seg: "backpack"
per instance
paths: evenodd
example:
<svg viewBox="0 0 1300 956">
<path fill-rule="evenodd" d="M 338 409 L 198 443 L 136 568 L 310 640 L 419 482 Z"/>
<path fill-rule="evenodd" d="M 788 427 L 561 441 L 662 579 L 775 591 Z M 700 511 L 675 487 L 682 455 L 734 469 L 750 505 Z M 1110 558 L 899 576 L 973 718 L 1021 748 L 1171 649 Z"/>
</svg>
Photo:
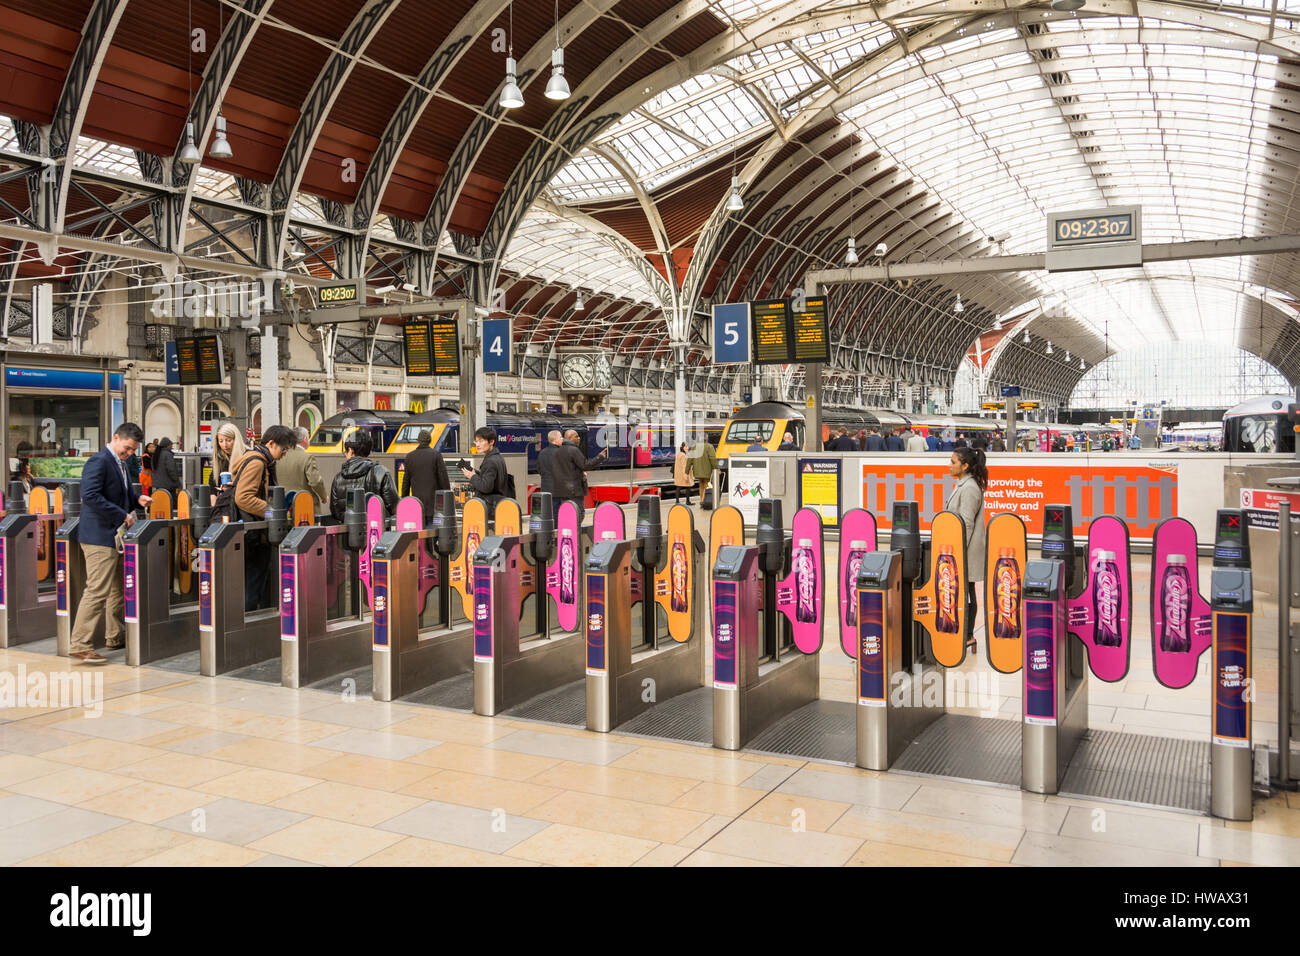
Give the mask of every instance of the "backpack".
<svg viewBox="0 0 1300 956">
<path fill-rule="evenodd" d="M 504 462 L 502 462 L 501 469 L 505 477 L 504 485 L 504 489 L 498 488 L 499 492 L 512 499 L 517 500 L 516 484 L 513 476 L 505 466 Z"/>
<path fill-rule="evenodd" d="M 250 456 L 244 460 L 234 474 L 229 485 L 221 489 L 213 500 L 211 516 L 211 522 L 216 523 L 224 521 L 239 521 L 243 519 L 235 503 L 235 491 L 238 485 L 239 477 L 246 466 L 253 460 Z M 263 460 L 268 470 L 264 477 L 264 481 L 269 481 L 269 469 L 272 461 L 269 456 L 257 450 L 257 455 Z M 260 520 L 262 516 L 256 516 L 255 520 Z"/>
</svg>

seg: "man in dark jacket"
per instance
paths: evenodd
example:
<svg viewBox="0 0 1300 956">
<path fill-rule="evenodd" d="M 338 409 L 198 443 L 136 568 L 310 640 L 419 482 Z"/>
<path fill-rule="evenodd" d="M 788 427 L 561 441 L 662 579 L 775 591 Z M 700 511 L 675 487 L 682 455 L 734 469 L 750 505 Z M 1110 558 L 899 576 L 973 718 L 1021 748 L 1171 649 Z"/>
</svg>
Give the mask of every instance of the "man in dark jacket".
<svg viewBox="0 0 1300 956">
<path fill-rule="evenodd" d="M 857 444 L 848 434 L 846 427 L 839 427 L 837 430 L 837 437 L 831 442 L 828 450 L 842 452 L 858 451 Z"/>
<path fill-rule="evenodd" d="M 892 429 L 887 427 L 883 437 L 885 451 L 890 452 L 901 452 L 905 450 L 905 446 L 903 440 Z"/>
<path fill-rule="evenodd" d="M 441 453 L 431 448 L 431 432 L 423 429 L 418 436 L 416 449 L 406 456 L 402 484 L 402 496 L 413 496 L 422 502 L 426 525 L 433 520 L 435 491 L 451 489 L 444 459 Z"/>
<path fill-rule="evenodd" d="M 554 451 L 548 462 L 551 478 L 551 491 L 557 516 L 559 505 L 565 500 L 575 503 L 580 523 L 583 517 L 586 495 L 585 472 L 597 467 L 608 452 L 606 448 L 593 458 L 587 459 L 576 442 L 577 432 L 571 432 L 573 440 L 561 443 L 558 431 L 552 431 L 548 437 L 551 441 Z"/>
<path fill-rule="evenodd" d="M 497 433 L 492 427 L 484 426 L 476 430 L 474 438 L 475 453 L 485 455 L 477 470 L 466 468 L 461 469 L 473 491 L 487 502 L 489 515 L 493 515 L 498 502 L 509 495 L 508 473 L 504 459 L 496 448 Z"/>
<path fill-rule="evenodd" d="M 71 637 L 70 657 L 74 663 L 101 664 L 108 660 L 95 652 L 93 642 L 96 630 L 103 619 L 107 645 L 111 650 L 125 644 L 122 562 L 116 548 L 116 534 L 120 527 L 131 527 L 136 519 L 132 507 L 146 507 L 151 499 L 142 495 L 133 503 L 130 499 L 130 486 L 124 463 L 136 450 L 143 438 L 142 430 L 132 422 L 117 426 L 110 444 L 86 462 L 81 477 L 82 510 L 79 525 L 79 541 L 85 563 L 86 581 Z"/>
<path fill-rule="evenodd" d="M 176 458 L 172 450 L 173 442 L 168 436 L 159 439 L 153 461 L 152 476 L 152 486 L 154 491 L 167 491 L 172 498 L 174 506 L 176 495 L 182 485 L 182 475 L 180 462 Z"/>
<path fill-rule="evenodd" d="M 878 426 L 871 426 L 866 437 L 863 450 L 869 452 L 882 452 L 886 449 Z"/>
<path fill-rule="evenodd" d="M 362 490 L 368 494 L 377 494 L 382 498 L 387 516 L 392 516 L 395 512 L 399 496 L 391 474 L 381 465 L 368 459 L 373 447 L 370 433 L 361 429 L 354 429 L 345 440 L 344 446 L 346 458 L 338 474 L 334 477 L 330 491 L 330 512 L 336 520 L 342 520 L 346 509 L 349 491 Z"/>
</svg>

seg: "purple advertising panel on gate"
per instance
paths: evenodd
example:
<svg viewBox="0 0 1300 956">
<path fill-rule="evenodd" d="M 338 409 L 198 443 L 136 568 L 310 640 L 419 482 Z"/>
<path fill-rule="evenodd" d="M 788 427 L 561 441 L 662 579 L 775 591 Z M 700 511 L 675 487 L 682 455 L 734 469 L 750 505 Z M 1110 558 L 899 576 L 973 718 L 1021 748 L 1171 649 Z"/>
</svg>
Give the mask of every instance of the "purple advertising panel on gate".
<svg viewBox="0 0 1300 956">
<path fill-rule="evenodd" d="M 1080 596 L 1068 602 L 1068 627 L 1085 645 L 1093 674 L 1105 682 L 1121 681 L 1128 671 L 1129 663 L 1132 585 L 1128 530 L 1124 522 L 1113 516 L 1101 516 L 1089 525 L 1087 560 L 1087 583 Z"/>
<path fill-rule="evenodd" d="M 846 655 L 856 660 L 858 654 L 858 601 L 856 579 L 861 560 L 866 554 L 878 550 L 875 517 L 863 509 L 852 509 L 844 514 L 841 521 L 838 576 L 841 647 Z"/>
<path fill-rule="evenodd" d="M 209 548 L 198 548 L 199 560 L 199 630 L 210 630 L 214 629 L 213 614 L 213 550 Z"/>
<path fill-rule="evenodd" d="M 1029 599 L 1025 603 L 1026 631 L 1023 676 L 1023 709 L 1025 723 L 1056 726 L 1055 608 L 1053 602 Z"/>
<path fill-rule="evenodd" d="M 857 662 L 858 702 L 862 706 L 885 707 L 887 702 L 884 592 L 873 590 L 858 591 L 857 633 L 858 637 L 856 643 L 858 647 Z"/>
<path fill-rule="evenodd" d="M 1212 742 L 1237 747 L 1249 747 L 1251 742 L 1251 703 L 1247 692 L 1250 687 L 1250 615 L 1243 613 L 1217 612 L 1214 616 L 1214 677 Z"/>
<path fill-rule="evenodd" d="M 586 643 L 587 652 L 586 667 L 588 672 L 604 672 L 606 668 L 606 608 L 605 604 L 606 586 L 606 576 L 601 574 L 589 574 L 586 581 L 587 604 Z"/>
<path fill-rule="evenodd" d="M 716 581 L 714 585 L 713 603 L 714 615 L 713 633 L 714 641 L 714 687 L 728 688 L 737 686 L 737 599 L 738 583 L 727 581 Z"/>
<path fill-rule="evenodd" d="M 66 540 L 56 539 L 55 544 L 55 573 L 56 595 L 56 616 L 69 616 L 68 576 L 68 553 Z"/>
<path fill-rule="evenodd" d="M 791 561 L 792 567 L 791 573 L 777 583 L 777 609 L 786 615 L 791 622 L 794 644 L 804 654 L 818 653 L 822 644 L 823 598 L 823 538 L 821 516 L 812 508 L 801 508 L 795 515 L 791 525 L 793 548 Z"/>
<path fill-rule="evenodd" d="M 491 598 L 491 566 L 475 565 L 473 570 L 474 608 L 473 632 L 474 636 L 474 660 L 479 661 L 491 661 L 494 653 L 494 637 L 492 629 Z"/>
<path fill-rule="evenodd" d="M 390 564 L 389 560 L 372 560 L 371 596 L 372 604 L 372 647 L 379 649 L 388 649 L 390 641 L 390 603 L 389 598 Z"/>
<path fill-rule="evenodd" d="M 296 639 L 298 635 L 296 589 L 296 569 L 295 556 L 286 554 L 280 556 L 279 567 L 280 581 L 281 639 Z"/>
<path fill-rule="evenodd" d="M 124 618 L 127 623 L 138 623 L 137 550 L 137 545 L 133 542 L 125 542 L 124 547 L 123 561 L 124 565 L 123 576 Z"/>
<path fill-rule="evenodd" d="M 1161 684 L 1175 689 L 1188 686 L 1195 678 L 1200 657 L 1213 642 L 1211 610 L 1199 591 L 1197 536 L 1191 523 L 1182 518 L 1170 518 L 1160 523 L 1155 532 L 1153 544 L 1151 587 L 1151 637 L 1154 675 Z"/>
</svg>

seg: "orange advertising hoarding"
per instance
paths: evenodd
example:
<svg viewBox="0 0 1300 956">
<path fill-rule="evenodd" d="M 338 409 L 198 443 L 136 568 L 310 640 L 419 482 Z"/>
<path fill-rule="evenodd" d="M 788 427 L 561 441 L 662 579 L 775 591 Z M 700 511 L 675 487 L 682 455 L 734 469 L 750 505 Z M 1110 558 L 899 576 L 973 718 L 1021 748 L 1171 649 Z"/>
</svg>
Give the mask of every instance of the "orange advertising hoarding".
<svg viewBox="0 0 1300 956">
<path fill-rule="evenodd" d="M 1108 513 L 1125 521 L 1133 538 L 1151 538 L 1159 521 L 1178 515 L 1178 465 L 1132 465 L 1088 467 L 1074 461 L 1010 464 L 1000 460 L 991 463 L 985 502 L 986 520 L 1005 511 L 1022 517 L 1029 535 L 1042 534 L 1042 508 L 1047 503 L 1072 505 L 1077 535 L 1085 535 L 1090 521 Z M 942 511 L 956 480 L 950 476 L 947 458 L 907 459 L 900 457 L 894 461 L 878 458 L 860 460 L 858 472 L 862 506 L 876 516 L 879 529 L 889 529 L 893 501 L 917 501 L 922 531 L 928 529 L 933 516 Z"/>
</svg>

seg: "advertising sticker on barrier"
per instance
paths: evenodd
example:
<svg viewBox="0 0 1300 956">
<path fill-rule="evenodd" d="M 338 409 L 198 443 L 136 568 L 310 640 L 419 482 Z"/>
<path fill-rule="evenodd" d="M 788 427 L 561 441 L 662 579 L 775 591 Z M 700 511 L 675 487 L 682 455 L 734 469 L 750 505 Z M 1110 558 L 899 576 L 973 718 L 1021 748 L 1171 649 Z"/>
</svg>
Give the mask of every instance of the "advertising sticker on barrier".
<svg viewBox="0 0 1300 956">
<path fill-rule="evenodd" d="M 124 620 L 128 623 L 139 623 L 138 604 L 137 570 L 138 566 L 137 553 L 137 545 L 133 542 L 125 542 L 123 554 L 123 574 Z M 0 567 L 3 567 L 3 539 L 0 537 Z M 3 592 L 3 583 L 0 581 L 0 592 Z"/>
<path fill-rule="evenodd" d="M 858 704 L 862 706 L 883 707 L 887 706 L 885 622 L 885 593 L 877 590 L 864 590 L 857 593 L 857 675 Z"/>
<path fill-rule="evenodd" d="M 473 570 L 474 590 L 474 612 L 473 621 L 474 661 L 479 662 L 491 662 L 494 655 L 494 640 L 491 610 L 492 602 L 491 567 L 487 565 L 475 565 Z"/>
<path fill-rule="evenodd" d="M 205 547 L 199 549 L 199 602 L 198 625 L 200 631 L 214 631 L 213 598 L 213 568 L 214 558 L 213 549 Z"/>
<path fill-rule="evenodd" d="M 296 578 L 296 556 L 288 554 L 279 556 L 281 640 L 295 641 L 298 633 L 297 621 Z"/>
<path fill-rule="evenodd" d="M 546 570 L 547 580 L 546 591 L 556 603 L 557 622 L 561 630 L 572 632 L 578 627 L 580 589 L 578 585 L 580 554 L 579 541 L 580 529 L 576 504 L 570 501 L 563 501 L 559 507 L 556 517 L 556 556 Z"/>
<path fill-rule="evenodd" d="M 944 511 L 935 516 L 931 530 L 931 550 L 927 581 L 913 596 L 914 618 L 930 634 L 932 650 L 937 661 L 945 667 L 959 666 L 965 658 L 966 591 L 965 554 L 965 529 L 961 518 L 953 512 Z"/>
<path fill-rule="evenodd" d="M 760 498 L 770 497 L 770 459 L 766 458 L 733 457 L 729 459 L 728 472 L 728 503 L 739 510 L 745 525 L 752 526 L 757 524 Z"/>
<path fill-rule="evenodd" d="M 390 613 L 389 584 L 390 560 L 375 560 L 373 564 L 372 597 L 372 643 L 373 649 L 381 652 L 389 650 Z"/>
<path fill-rule="evenodd" d="M 1078 597 L 1068 601 L 1068 629 L 1082 641 L 1088 653 L 1090 669 L 1098 679 L 1115 683 L 1127 674 L 1129 663 L 1132 584 L 1127 526 L 1115 516 L 1103 516 L 1091 522 L 1088 534 L 1086 587 Z"/>
<path fill-rule="evenodd" d="M 801 458 L 796 461 L 799 478 L 798 507 L 806 507 L 817 511 L 821 517 L 823 526 L 837 527 L 841 510 L 841 493 L 840 489 L 841 459 L 807 459 Z"/>
<path fill-rule="evenodd" d="M 858 659 L 859 632 L 858 623 L 859 604 L 856 581 L 862 558 L 867 554 L 877 550 L 877 535 L 875 517 L 864 509 L 852 509 L 844 514 L 841 527 L 837 582 L 839 598 L 841 645 L 844 653 L 852 659 Z"/>
<path fill-rule="evenodd" d="M 606 584 L 606 576 L 599 574 L 589 574 L 586 583 L 587 602 L 586 641 L 586 675 L 591 676 L 600 676 L 606 672 L 606 610 L 605 606 Z"/>
<path fill-rule="evenodd" d="M 713 584 L 713 634 L 714 660 L 713 687 L 719 689 L 731 689 L 738 685 L 737 650 L 737 602 L 738 584 L 730 581 L 718 581 Z"/>
<path fill-rule="evenodd" d="M 55 556 L 56 616 L 63 617 L 69 616 L 68 574 L 68 561 L 67 540 L 61 539 L 55 539 Z"/>
<path fill-rule="evenodd" d="M 1193 526 L 1184 518 L 1171 518 L 1161 523 L 1155 534 L 1152 558 L 1151 591 L 1151 638 L 1154 675 L 1161 684 L 1175 689 L 1186 687 L 1194 681 L 1200 656 L 1213 642 L 1211 609 L 1200 593 L 1197 554 L 1197 537 Z"/>
<path fill-rule="evenodd" d="M 694 565 L 693 556 L 695 541 L 692 512 L 686 506 L 674 505 L 669 511 L 666 527 L 668 554 L 663 570 L 655 574 L 655 602 L 665 611 L 668 634 L 678 643 L 691 639 L 694 617 L 692 603 L 694 599 Z"/>
<path fill-rule="evenodd" d="M 1076 535 L 1084 535 L 1091 520 L 1111 513 L 1126 522 L 1135 538 L 1150 539 L 1159 521 L 1178 514 L 1178 468 L 1177 464 L 1104 466 L 1090 467 L 1062 454 L 1062 462 L 1037 461 L 1023 464 L 998 460 L 984 495 L 986 513 L 1007 512 L 1021 516 L 1030 535 L 1042 534 L 1042 509 L 1047 502 L 1072 504 Z M 947 460 L 934 455 L 934 462 L 858 458 L 862 507 L 878 515 L 881 530 L 889 530 L 892 504 L 899 499 L 918 501 L 922 531 L 942 508 L 956 480 L 950 477 Z"/>
<path fill-rule="evenodd" d="M 1213 671 L 1214 683 L 1212 742 L 1235 747 L 1249 747 L 1251 743 L 1250 657 L 1250 614 L 1220 611 L 1214 614 L 1214 630 Z"/>
<path fill-rule="evenodd" d="M 994 516 L 987 525 L 987 552 L 984 585 L 984 605 L 987 654 L 992 667 L 1002 673 L 1014 673 L 1022 667 L 1024 630 L 1023 574 L 1027 558 L 1027 543 L 1024 521 L 1014 514 L 1005 513 Z"/>
<path fill-rule="evenodd" d="M 5 537 L 0 537 L 0 609 L 5 609 L 7 606 L 7 593 L 6 579 L 7 561 L 7 547 Z"/>
<path fill-rule="evenodd" d="M 1057 622 L 1054 602 L 1041 600 L 1025 601 L 1026 635 L 1024 646 L 1024 690 L 1023 713 L 1025 723 L 1049 726 L 1057 725 L 1056 696 L 1055 629 Z"/>
<path fill-rule="evenodd" d="M 823 564 L 824 546 L 821 519 L 817 512 L 809 508 L 801 508 L 795 515 L 791 525 L 793 539 L 792 572 L 777 583 L 777 608 L 791 621 L 793 640 L 796 647 L 805 654 L 817 653 L 820 649 L 823 637 L 824 579 Z"/>
</svg>

